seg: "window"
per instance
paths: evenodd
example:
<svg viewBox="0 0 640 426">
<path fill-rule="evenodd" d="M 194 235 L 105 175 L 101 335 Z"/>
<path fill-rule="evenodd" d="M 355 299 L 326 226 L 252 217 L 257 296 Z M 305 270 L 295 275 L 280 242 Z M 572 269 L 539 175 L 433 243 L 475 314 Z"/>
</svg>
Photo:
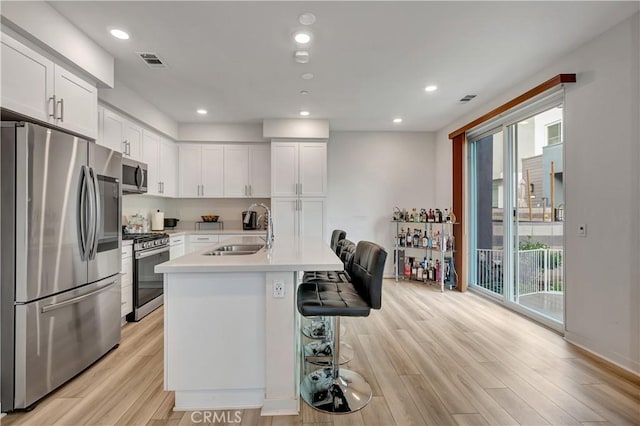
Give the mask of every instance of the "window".
<svg viewBox="0 0 640 426">
<path fill-rule="evenodd" d="M 546 126 L 547 134 L 547 144 L 550 145 L 556 144 L 562 142 L 561 137 L 561 122 L 557 122 Z"/>
</svg>

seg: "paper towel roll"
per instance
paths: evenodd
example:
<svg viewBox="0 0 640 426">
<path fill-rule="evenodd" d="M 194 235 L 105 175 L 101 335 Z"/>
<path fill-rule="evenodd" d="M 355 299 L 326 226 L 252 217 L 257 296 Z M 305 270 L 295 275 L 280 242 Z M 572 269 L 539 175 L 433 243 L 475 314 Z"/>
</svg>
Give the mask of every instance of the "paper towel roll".
<svg viewBox="0 0 640 426">
<path fill-rule="evenodd" d="M 164 230 L 164 212 L 160 212 L 158 209 L 158 211 L 152 214 L 151 227 L 152 231 L 160 231 Z"/>
</svg>

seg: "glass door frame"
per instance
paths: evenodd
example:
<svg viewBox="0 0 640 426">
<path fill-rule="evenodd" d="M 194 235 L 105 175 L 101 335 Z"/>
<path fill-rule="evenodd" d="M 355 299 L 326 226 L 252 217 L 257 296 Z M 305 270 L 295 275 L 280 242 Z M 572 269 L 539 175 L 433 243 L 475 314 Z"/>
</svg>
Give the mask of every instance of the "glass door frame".
<svg viewBox="0 0 640 426">
<path fill-rule="evenodd" d="M 517 290 L 518 280 L 518 231 L 517 192 L 518 186 L 516 182 L 517 172 L 517 123 L 547 110 L 564 104 L 564 87 L 544 94 L 490 122 L 467 132 L 468 148 L 467 152 L 466 183 L 470 200 L 467 212 L 469 220 L 469 231 L 467 235 L 467 250 L 466 258 L 469 274 L 469 287 L 499 301 L 509 308 L 531 318 L 560 333 L 564 333 L 566 316 L 561 323 L 519 304 L 514 289 Z M 476 152 L 475 143 L 483 138 L 501 131 L 503 135 L 503 198 L 504 202 L 503 215 L 503 232 L 502 295 L 487 290 L 477 285 L 478 276 L 477 253 L 477 185 L 475 175 L 477 165 L 475 156 Z M 563 277 L 563 285 L 566 290 L 566 281 Z M 564 144 L 563 146 L 563 163 L 564 161 Z M 563 314 L 567 315 L 565 308 Z M 565 119 L 563 114 L 562 123 Z M 566 296 L 564 302 L 566 306 Z"/>
</svg>

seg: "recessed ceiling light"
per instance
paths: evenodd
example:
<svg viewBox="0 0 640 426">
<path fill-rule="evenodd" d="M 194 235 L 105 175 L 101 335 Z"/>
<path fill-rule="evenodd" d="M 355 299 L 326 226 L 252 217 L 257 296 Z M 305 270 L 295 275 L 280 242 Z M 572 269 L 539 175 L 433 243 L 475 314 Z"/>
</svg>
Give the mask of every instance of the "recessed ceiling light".
<svg viewBox="0 0 640 426">
<path fill-rule="evenodd" d="M 301 78 L 306 80 L 310 80 L 314 78 L 314 74 L 312 73 L 305 73 L 301 75 Z"/>
<path fill-rule="evenodd" d="M 435 85 L 428 85 L 430 86 L 426 86 L 425 89 L 426 92 L 431 92 L 436 91 L 438 87 Z"/>
<path fill-rule="evenodd" d="M 401 118 L 394 118 L 393 121 L 393 123 L 400 124 L 398 123 L 402 123 L 403 119 Z"/>
<path fill-rule="evenodd" d="M 524 125 L 528 124 L 528 121 L 526 120 L 522 121 L 518 124 Z"/>
<path fill-rule="evenodd" d="M 308 116 L 310 115 L 309 111 L 300 111 L 300 115 L 303 116 Z"/>
<path fill-rule="evenodd" d="M 206 115 L 208 111 L 204 109 L 199 109 L 198 108 L 197 113 L 201 115 Z"/>
<path fill-rule="evenodd" d="M 315 22 L 316 18 L 314 14 L 309 12 L 308 12 L 301 14 L 299 17 L 299 22 L 304 25 L 311 25 Z"/>
<path fill-rule="evenodd" d="M 311 40 L 311 36 L 309 33 L 303 32 L 299 32 L 294 35 L 294 39 L 297 43 L 302 44 L 308 44 Z"/>
<path fill-rule="evenodd" d="M 129 39 L 130 37 L 128 33 L 122 30 L 118 29 L 111 29 L 110 31 L 111 35 L 118 39 L 125 40 Z"/>
<path fill-rule="evenodd" d="M 301 90 L 299 93 L 302 95 L 307 95 L 310 93 L 306 90 Z"/>
</svg>

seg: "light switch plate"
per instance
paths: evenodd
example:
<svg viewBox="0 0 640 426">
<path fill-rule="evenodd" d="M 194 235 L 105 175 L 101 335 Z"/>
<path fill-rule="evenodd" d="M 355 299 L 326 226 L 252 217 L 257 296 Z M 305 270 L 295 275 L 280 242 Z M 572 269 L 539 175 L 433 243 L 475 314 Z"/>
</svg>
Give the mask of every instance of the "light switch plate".
<svg viewBox="0 0 640 426">
<path fill-rule="evenodd" d="M 586 237 L 587 235 L 587 225 L 585 224 L 579 224 L 577 233 L 579 237 Z"/>
</svg>

